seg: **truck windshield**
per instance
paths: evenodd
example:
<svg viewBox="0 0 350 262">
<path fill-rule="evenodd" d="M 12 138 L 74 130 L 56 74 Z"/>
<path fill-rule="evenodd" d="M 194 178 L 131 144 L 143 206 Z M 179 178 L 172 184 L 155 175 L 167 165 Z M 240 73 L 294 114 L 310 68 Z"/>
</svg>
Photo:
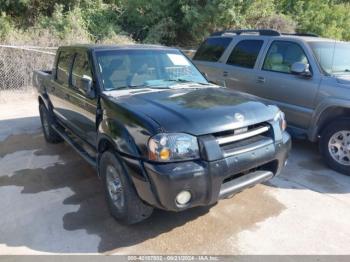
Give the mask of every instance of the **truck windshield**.
<svg viewBox="0 0 350 262">
<path fill-rule="evenodd" d="M 141 50 L 143 49 L 129 50 L 122 49 L 120 50 L 109 50 L 96 52 L 97 61 L 104 88 L 106 90 L 149 87 L 156 88 L 168 88 L 176 84 L 191 82 L 203 85 L 208 85 L 207 81 L 187 57 L 177 50 Z"/>
<path fill-rule="evenodd" d="M 309 43 L 319 63 L 323 70 L 329 74 L 346 74 L 350 73 L 350 43 L 340 42 L 335 41 L 333 42 L 311 42 Z"/>
</svg>

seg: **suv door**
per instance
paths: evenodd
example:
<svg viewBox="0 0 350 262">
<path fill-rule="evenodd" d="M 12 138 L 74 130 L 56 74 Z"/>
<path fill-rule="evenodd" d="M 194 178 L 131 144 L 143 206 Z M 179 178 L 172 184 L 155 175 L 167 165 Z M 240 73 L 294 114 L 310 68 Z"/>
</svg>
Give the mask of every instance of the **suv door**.
<svg viewBox="0 0 350 262">
<path fill-rule="evenodd" d="M 258 96 L 267 99 L 269 103 L 276 104 L 285 112 L 287 119 L 291 126 L 298 127 L 304 129 L 308 127 L 311 119 L 314 107 L 314 102 L 320 82 L 320 76 L 314 73 L 311 65 L 310 70 L 313 75 L 309 77 L 291 74 L 291 66 L 296 62 L 301 62 L 310 65 L 310 59 L 301 44 L 288 40 L 273 40 L 263 62 L 261 71 L 257 74 L 255 87 L 253 93 Z"/>
<path fill-rule="evenodd" d="M 256 63 L 258 60 L 259 55 L 264 45 L 264 40 L 258 39 L 241 39 L 237 41 L 227 59 L 226 63 L 224 61 L 221 73 L 225 86 L 240 91 L 254 94 L 253 89 L 255 82 L 253 75 L 258 73 L 258 69 L 256 67 Z"/>
<path fill-rule="evenodd" d="M 74 59 L 71 71 L 71 76 L 69 80 L 69 89 L 67 93 L 66 112 L 66 117 L 68 120 L 69 126 L 75 134 L 93 146 L 96 144 L 96 118 L 97 100 L 92 98 L 87 97 L 81 80 L 83 77 L 93 79 L 92 70 L 89 60 L 87 50 L 82 50 L 75 53 Z"/>
<path fill-rule="evenodd" d="M 202 43 L 193 57 L 193 61 L 202 73 L 205 73 L 207 77 L 210 81 L 223 86 L 222 77 L 222 63 L 218 62 L 225 52 L 225 51 L 232 41 L 232 37 L 223 37 L 211 37 L 207 39 Z"/>
</svg>

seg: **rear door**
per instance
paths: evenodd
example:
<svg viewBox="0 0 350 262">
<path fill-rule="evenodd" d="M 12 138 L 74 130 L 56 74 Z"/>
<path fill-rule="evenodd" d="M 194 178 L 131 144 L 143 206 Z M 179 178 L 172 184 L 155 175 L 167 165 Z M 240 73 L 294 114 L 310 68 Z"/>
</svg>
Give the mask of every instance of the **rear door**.
<svg viewBox="0 0 350 262">
<path fill-rule="evenodd" d="M 50 86 L 49 84 L 48 90 L 54 113 L 62 123 L 66 126 L 68 125 L 68 121 L 66 113 L 66 108 L 68 107 L 68 103 L 67 99 L 69 95 L 70 90 L 69 89 L 69 77 L 72 64 L 74 56 L 74 53 L 67 49 L 59 49 L 58 52 L 58 57 L 55 68 L 54 77 L 51 81 Z"/>
<path fill-rule="evenodd" d="M 254 75 L 258 73 L 258 69 L 256 65 L 262 50 L 264 48 L 265 44 L 264 40 L 260 39 L 248 39 L 236 38 L 233 47 L 225 61 L 223 61 L 221 74 L 224 82 L 227 87 L 243 92 L 254 94 L 255 82 L 256 81 Z"/>
<path fill-rule="evenodd" d="M 220 85 L 224 85 L 222 77 L 223 65 L 219 60 L 221 58 L 232 41 L 232 37 L 212 37 L 207 39 L 201 44 L 193 58 L 193 61 L 202 73 L 205 73 L 209 81 L 213 82 Z"/>
<path fill-rule="evenodd" d="M 265 99 L 270 103 L 278 105 L 286 114 L 288 122 L 293 126 L 304 129 L 308 127 L 313 112 L 315 99 L 321 79 L 319 74 L 313 61 L 306 51 L 306 47 L 301 42 L 297 42 L 284 40 L 274 40 L 269 47 L 261 65 L 261 69 L 256 76 L 256 84 L 253 93 Z M 291 65 L 296 62 L 301 62 L 310 65 L 310 69 L 312 73 L 312 77 L 307 77 L 295 75 L 291 73 Z"/>
</svg>

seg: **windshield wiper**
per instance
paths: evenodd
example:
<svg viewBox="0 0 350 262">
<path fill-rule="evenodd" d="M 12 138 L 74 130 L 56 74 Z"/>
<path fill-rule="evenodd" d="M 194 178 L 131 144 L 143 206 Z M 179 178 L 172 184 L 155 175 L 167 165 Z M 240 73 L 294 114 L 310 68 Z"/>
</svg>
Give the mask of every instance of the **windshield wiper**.
<svg viewBox="0 0 350 262">
<path fill-rule="evenodd" d="M 113 89 L 114 90 L 118 90 L 135 89 L 140 89 L 144 88 L 153 89 L 167 89 L 170 87 L 164 86 L 160 86 L 144 85 L 126 85 L 128 86 L 124 86 Z"/>
<path fill-rule="evenodd" d="M 167 79 L 163 81 L 181 82 L 194 82 L 192 81 L 180 78 L 176 78 L 178 79 Z"/>
<path fill-rule="evenodd" d="M 126 85 L 128 86 L 123 86 L 112 89 L 114 90 L 118 90 L 131 89 L 147 88 L 147 86 L 143 85 Z"/>
<path fill-rule="evenodd" d="M 178 79 L 166 79 L 165 81 L 175 82 L 186 83 L 193 83 L 203 85 L 209 85 L 209 83 L 203 83 L 189 80 L 181 78 L 176 78 Z"/>
</svg>

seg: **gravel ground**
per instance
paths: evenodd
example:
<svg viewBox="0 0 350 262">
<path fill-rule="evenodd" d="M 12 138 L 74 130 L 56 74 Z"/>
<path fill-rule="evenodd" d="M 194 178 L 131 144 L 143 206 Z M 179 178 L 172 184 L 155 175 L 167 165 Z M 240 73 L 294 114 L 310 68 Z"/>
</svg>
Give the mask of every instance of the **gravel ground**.
<svg viewBox="0 0 350 262">
<path fill-rule="evenodd" d="M 267 183 L 247 190 L 230 199 L 221 201 L 211 208 L 197 208 L 181 213 L 155 211 L 151 218 L 140 224 L 132 226 L 121 226 L 109 215 L 103 197 L 101 184 L 93 169 L 86 163 L 67 144 L 50 145 L 45 142 L 41 132 L 36 101 L 32 96 L 15 95 L 12 101 L 1 101 L 0 107 L 0 254 L 75 253 L 138 254 L 346 254 L 350 254 L 350 178 L 330 170 L 323 163 L 317 151 L 317 145 L 304 141 L 293 141 L 293 149 L 287 166 L 281 175 Z"/>
</svg>

